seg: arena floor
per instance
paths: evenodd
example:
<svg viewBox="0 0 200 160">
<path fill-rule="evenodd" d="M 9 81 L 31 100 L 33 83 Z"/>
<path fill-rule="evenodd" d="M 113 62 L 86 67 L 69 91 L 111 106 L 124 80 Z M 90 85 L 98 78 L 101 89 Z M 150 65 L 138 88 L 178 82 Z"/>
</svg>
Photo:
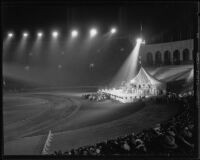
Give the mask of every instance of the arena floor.
<svg viewBox="0 0 200 160">
<path fill-rule="evenodd" d="M 177 113 L 179 107 L 175 106 L 160 105 L 150 104 L 143 107 L 138 103 L 127 104 L 123 104 L 109 100 L 102 102 L 91 102 L 81 98 L 82 93 L 77 91 L 72 92 L 62 91 L 54 91 L 42 92 L 36 91 L 38 92 L 32 92 L 9 94 L 4 94 L 3 99 L 3 115 L 4 137 L 4 155 L 40 155 L 48 133 L 50 129 L 53 134 L 53 139 L 49 149 L 49 153 L 60 150 L 64 151 L 81 146 L 95 143 L 134 132 L 136 133 L 146 128 L 152 127 L 156 124 L 171 117 L 172 116 Z"/>
</svg>

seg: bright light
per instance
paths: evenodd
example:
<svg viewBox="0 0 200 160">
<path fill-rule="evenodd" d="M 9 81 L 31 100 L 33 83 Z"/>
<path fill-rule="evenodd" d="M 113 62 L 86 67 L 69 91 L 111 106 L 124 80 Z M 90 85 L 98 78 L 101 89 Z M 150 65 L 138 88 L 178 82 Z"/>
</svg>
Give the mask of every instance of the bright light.
<svg viewBox="0 0 200 160">
<path fill-rule="evenodd" d="M 93 37 L 97 35 L 97 30 L 94 28 L 90 30 L 90 37 Z"/>
<path fill-rule="evenodd" d="M 26 32 L 24 32 L 23 35 L 23 37 L 28 37 L 28 33 Z"/>
<path fill-rule="evenodd" d="M 116 28 L 112 28 L 110 32 L 111 32 L 111 34 L 117 33 L 115 32 L 117 31 Z"/>
<path fill-rule="evenodd" d="M 13 33 L 9 32 L 8 35 L 9 38 L 12 38 L 13 37 Z"/>
<path fill-rule="evenodd" d="M 76 30 L 72 30 L 71 35 L 73 37 L 77 37 L 78 35 L 78 31 Z"/>
<path fill-rule="evenodd" d="M 111 82 L 111 85 L 118 86 L 123 81 L 127 81 L 127 82 L 131 81 L 134 76 L 136 75 L 137 71 L 138 64 L 139 58 L 140 49 L 141 45 L 143 42 L 144 41 L 140 38 L 139 37 L 136 41 L 138 42 L 135 45 L 135 46 L 130 54 L 127 58 L 126 60 L 120 69 L 117 74 Z"/>
<path fill-rule="evenodd" d="M 137 41 L 137 43 L 141 44 L 145 44 L 145 42 L 146 41 L 142 40 L 142 38 L 139 38 L 135 41 Z"/>
<path fill-rule="evenodd" d="M 43 35 L 43 33 L 42 32 L 38 32 L 37 35 L 38 37 L 42 37 Z"/>
<path fill-rule="evenodd" d="M 52 34 L 52 35 L 54 38 L 58 37 L 58 32 L 57 31 L 53 31 Z"/>
<path fill-rule="evenodd" d="M 140 39 L 139 37 L 137 40 L 137 43 L 141 43 L 142 41 L 141 37 Z"/>
</svg>

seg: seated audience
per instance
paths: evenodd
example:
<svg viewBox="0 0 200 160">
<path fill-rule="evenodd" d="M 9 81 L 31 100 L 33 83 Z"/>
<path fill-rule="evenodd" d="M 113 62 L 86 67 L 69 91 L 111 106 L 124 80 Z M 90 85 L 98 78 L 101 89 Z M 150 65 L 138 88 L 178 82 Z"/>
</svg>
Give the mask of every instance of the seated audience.
<svg viewBox="0 0 200 160">
<path fill-rule="evenodd" d="M 194 155 L 194 145 L 195 141 L 194 134 L 194 98 L 193 94 L 184 94 L 183 96 L 179 96 L 173 93 L 169 93 L 165 96 L 158 97 L 155 99 L 155 103 L 162 103 L 167 104 L 175 103 L 181 107 L 181 111 L 173 117 L 166 121 L 156 125 L 152 128 L 144 130 L 137 134 L 132 133 L 124 136 L 98 143 L 93 145 L 85 146 L 76 149 L 72 149 L 63 153 L 65 155 L 81 155 L 85 156 L 90 155 L 94 156 L 105 155 L 149 155 L 164 155 L 168 156 L 173 155 L 190 155 L 190 156 Z M 108 98 L 107 94 L 97 93 L 99 94 L 85 95 L 85 98 L 89 98 L 91 96 L 96 98 L 90 98 L 93 100 L 103 100 Z M 54 154 L 61 154 L 61 151 L 57 152 Z"/>
</svg>

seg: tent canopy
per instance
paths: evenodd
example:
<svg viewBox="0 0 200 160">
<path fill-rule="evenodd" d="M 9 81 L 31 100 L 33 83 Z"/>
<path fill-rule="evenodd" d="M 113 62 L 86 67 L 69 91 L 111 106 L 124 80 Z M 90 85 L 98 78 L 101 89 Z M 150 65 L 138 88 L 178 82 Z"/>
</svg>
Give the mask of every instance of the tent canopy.
<svg viewBox="0 0 200 160">
<path fill-rule="evenodd" d="M 140 70 L 136 76 L 137 77 L 135 77 L 129 82 L 132 84 L 138 85 L 147 84 L 155 87 L 159 89 L 166 89 L 166 83 L 162 82 L 158 80 L 152 76 L 142 67 L 141 66 Z"/>
<path fill-rule="evenodd" d="M 187 80 L 187 82 L 193 82 L 194 78 L 194 68 L 192 68 L 189 73 Z"/>
</svg>

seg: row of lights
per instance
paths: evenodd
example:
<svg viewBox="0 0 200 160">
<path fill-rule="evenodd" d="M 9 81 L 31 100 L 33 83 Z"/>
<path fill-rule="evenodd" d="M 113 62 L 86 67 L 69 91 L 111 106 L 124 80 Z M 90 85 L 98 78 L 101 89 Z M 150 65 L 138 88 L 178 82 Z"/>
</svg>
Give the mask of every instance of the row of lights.
<svg viewBox="0 0 200 160">
<path fill-rule="evenodd" d="M 98 30 L 96 28 L 92 28 L 90 31 L 90 36 L 91 38 L 97 35 L 98 34 Z M 79 34 L 78 30 L 72 30 L 71 33 L 71 37 L 75 38 L 75 36 L 76 38 Z M 59 33 L 58 31 L 54 31 L 51 33 L 54 38 L 57 38 L 59 34 Z M 117 29 L 115 28 L 111 28 L 110 32 L 111 34 L 115 34 L 117 31 Z M 13 32 L 9 32 L 8 35 L 9 39 L 10 38 L 14 37 L 14 33 Z M 43 35 L 43 32 L 38 32 L 37 35 L 40 39 Z M 28 32 L 24 32 L 23 35 L 23 37 L 27 37 L 29 36 Z"/>
</svg>

